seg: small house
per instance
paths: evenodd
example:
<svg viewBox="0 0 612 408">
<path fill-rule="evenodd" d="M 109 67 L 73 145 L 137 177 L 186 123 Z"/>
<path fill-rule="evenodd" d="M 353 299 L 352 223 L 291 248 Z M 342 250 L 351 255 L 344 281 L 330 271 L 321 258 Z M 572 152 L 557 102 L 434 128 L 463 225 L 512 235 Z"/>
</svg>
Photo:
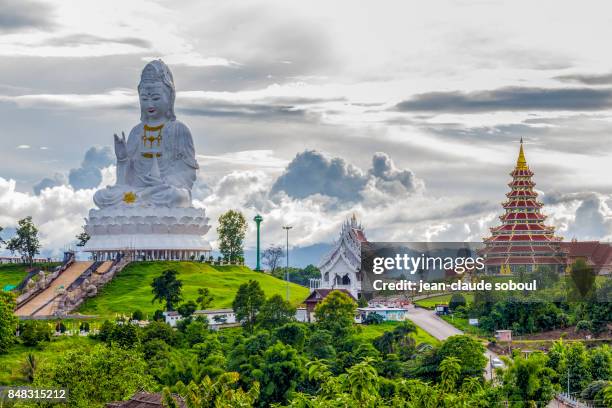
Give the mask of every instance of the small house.
<svg viewBox="0 0 612 408">
<path fill-rule="evenodd" d="M 495 338 L 500 342 L 511 342 L 512 340 L 512 330 L 496 330 L 495 334 Z"/>
</svg>

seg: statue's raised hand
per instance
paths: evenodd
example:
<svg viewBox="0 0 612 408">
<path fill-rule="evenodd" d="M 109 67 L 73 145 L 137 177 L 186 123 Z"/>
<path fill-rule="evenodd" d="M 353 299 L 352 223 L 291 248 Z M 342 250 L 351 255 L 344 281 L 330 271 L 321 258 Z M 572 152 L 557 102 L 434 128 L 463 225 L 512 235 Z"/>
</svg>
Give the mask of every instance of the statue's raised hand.
<svg viewBox="0 0 612 408">
<path fill-rule="evenodd" d="M 122 136 L 121 138 L 116 134 L 114 134 L 114 143 L 115 153 L 118 160 L 118 161 L 122 161 L 127 159 L 128 154 L 127 153 L 127 147 L 126 138 L 124 132 L 122 132 Z"/>
</svg>

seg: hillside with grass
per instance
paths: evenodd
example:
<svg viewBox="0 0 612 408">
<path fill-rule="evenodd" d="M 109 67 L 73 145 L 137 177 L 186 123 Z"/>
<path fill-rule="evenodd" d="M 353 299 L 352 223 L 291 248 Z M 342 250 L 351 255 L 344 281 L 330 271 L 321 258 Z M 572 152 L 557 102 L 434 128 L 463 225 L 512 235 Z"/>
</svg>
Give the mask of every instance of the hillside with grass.
<svg viewBox="0 0 612 408">
<path fill-rule="evenodd" d="M 230 308 L 239 286 L 251 280 L 259 282 L 267 297 L 277 294 L 286 297 L 286 282 L 269 275 L 260 272 L 256 272 L 244 266 L 214 266 L 206 263 L 188 262 L 156 261 L 158 262 L 140 262 L 130 264 L 105 286 L 95 298 L 88 299 L 76 312 L 88 315 L 97 315 L 103 317 L 113 317 L 117 314 L 129 314 L 138 309 L 151 318 L 156 309 L 163 309 L 163 305 L 158 303 L 152 304 L 153 295 L 151 285 L 153 279 L 161 275 L 163 271 L 171 269 L 178 272 L 178 279 L 183 282 L 182 296 L 184 301 L 196 300 L 199 288 L 208 288 L 214 298 L 211 308 Z M 299 305 L 309 294 L 309 289 L 302 286 L 290 283 L 290 299 L 293 305 Z"/>
<path fill-rule="evenodd" d="M 14 264 L 0 264 L 0 291 L 4 287 L 8 285 L 17 285 L 27 276 L 28 272 L 31 268 L 28 264 L 20 264 L 22 263 Z M 37 263 L 32 266 L 35 268 L 46 270 L 51 270 L 56 267 L 59 263 Z"/>
</svg>

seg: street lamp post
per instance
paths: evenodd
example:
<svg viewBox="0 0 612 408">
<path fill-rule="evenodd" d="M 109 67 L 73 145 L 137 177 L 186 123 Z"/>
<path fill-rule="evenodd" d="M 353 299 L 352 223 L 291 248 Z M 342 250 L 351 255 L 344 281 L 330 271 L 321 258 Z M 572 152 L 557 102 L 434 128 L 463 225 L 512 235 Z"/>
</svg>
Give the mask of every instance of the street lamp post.
<svg viewBox="0 0 612 408">
<path fill-rule="evenodd" d="M 286 300 L 289 301 L 289 249 L 288 251 L 289 245 L 289 230 L 293 227 L 288 225 L 287 225 L 282 227 L 282 228 L 286 230 Z"/>
<path fill-rule="evenodd" d="M 261 215 L 257 214 L 254 218 L 255 223 L 256 221 L 257 231 L 257 253 L 256 258 L 257 262 L 255 270 L 257 271 L 261 271 L 260 262 L 260 225 L 263 220 L 263 218 Z"/>
</svg>

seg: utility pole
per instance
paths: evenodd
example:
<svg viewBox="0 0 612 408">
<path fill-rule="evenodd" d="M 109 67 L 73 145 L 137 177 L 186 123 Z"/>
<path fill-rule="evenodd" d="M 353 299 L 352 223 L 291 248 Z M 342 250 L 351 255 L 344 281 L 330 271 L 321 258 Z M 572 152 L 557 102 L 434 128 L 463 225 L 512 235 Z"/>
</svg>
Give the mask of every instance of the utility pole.
<svg viewBox="0 0 612 408">
<path fill-rule="evenodd" d="M 257 271 L 261 271 L 260 262 L 260 225 L 263 220 L 263 218 L 261 215 L 257 214 L 254 218 L 255 223 L 256 221 L 257 231 L 257 252 L 256 259 L 257 261 L 255 270 Z"/>
<path fill-rule="evenodd" d="M 286 232 L 286 300 L 289 301 L 289 248 L 289 230 L 293 227 L 291 226 L 287 225 L 282 227 Z"/>
</svg>

